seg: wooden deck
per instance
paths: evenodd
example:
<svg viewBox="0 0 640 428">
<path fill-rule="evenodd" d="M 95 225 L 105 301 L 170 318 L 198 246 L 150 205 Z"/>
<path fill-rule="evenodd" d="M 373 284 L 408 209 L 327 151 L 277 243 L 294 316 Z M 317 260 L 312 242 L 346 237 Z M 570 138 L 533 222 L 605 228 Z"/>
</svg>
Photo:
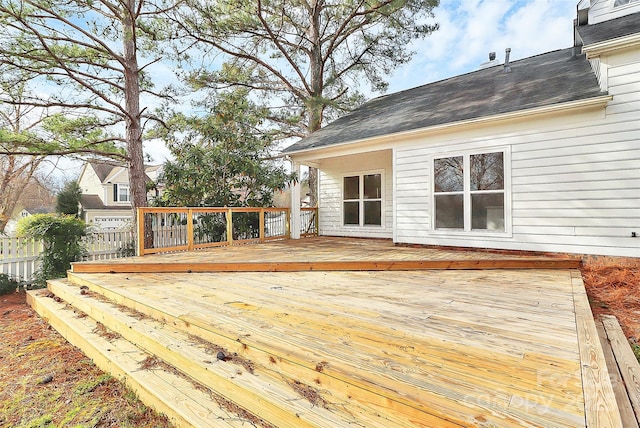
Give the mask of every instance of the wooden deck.
<svg viewBox="0 0 640 428">
<path fill-rule="evenodd" d="M 116 300 L 125 297 L 161 318 L 170 316 L 187 326 L 196 326 L 207 334 L 207 340 L 235 350 L 241 356 L 284 376 L 285 372 L 313 388 L 328 412 L 349 414 L 356 426 L 410 426 L 433 427 L 456 426 L 501 426 L 575 427 L 622 426 L 598 337 L 575 260 L 393 246 L 387 241 L 316 238 L 238 247 L 217 248 L 205 251 L 147 256 L 126 261 L 75 264 L 68 279 L 78 284 L 91 284 Z M 303 263 L 285 272 L 278 272 L 274 264 Z M 390 270 L 394 262 L 429 263 Z M 224 272 L 211 266 L 234 265 L 238 271 Z M 321 269 L 315 262 L 334 263 L 335 269 Z M 364 269 L 347 269 L 346 263 L 363 263 Z M 264 265 L 249 271 L 242 271 L 248 262 Z M 388 263 L 377 270 L 368 263 Z M 260 415 L 260 408 L 247 409 Z"/>
<path fill-rule="evenodd" d="M 78 273 L 137 273 L 170 272 L 182 273 L 195 272 L 232 272 L 245 271 L 268 272 L 321 271 L 364 271 L 450 269 L 564 269 L 579 268 L 581 261 L 576 257 L 558 257 L 526 255 L 507 255 L 493 252 L 449 250 L 395 246 L 389 240 L 378 240 L 318 237 L 301 240 L 282 240 L 259 245 L 239 245 L 189 252 L 161 254 L 125 259 L 116 259 L 87 263 L 77 263 L 72 266 L 72 271 Z"/>
</svg>

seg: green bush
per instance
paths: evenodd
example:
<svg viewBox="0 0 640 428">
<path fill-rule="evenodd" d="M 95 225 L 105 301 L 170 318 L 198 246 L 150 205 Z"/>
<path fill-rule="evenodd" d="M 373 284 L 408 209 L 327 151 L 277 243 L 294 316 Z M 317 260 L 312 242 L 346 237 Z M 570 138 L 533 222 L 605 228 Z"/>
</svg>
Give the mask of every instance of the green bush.
<svg viewBox="0 0 640 428">
<path fill-rule="evenodd" d="M 0 273 L 0 295 L 10 294 L 16 291 L 19 285 L 19 282 L 10 276 L 4 273 Z"/>
<path fill-rule="evenodd" d="M 72 215 L 37 214 L 21 219 L 18 224 L 18 235 L 43 241 L 44 249 L 40 256 L 41 262 L 40 268 L 36 273 L 35 285 L 44 287 L 49 279 L 66 277 L 66 272 L 70 267 L 71 262 L 80 261 L 85 253 L 81 239 L 86 235 L 86 224 Z"/>
</svg>

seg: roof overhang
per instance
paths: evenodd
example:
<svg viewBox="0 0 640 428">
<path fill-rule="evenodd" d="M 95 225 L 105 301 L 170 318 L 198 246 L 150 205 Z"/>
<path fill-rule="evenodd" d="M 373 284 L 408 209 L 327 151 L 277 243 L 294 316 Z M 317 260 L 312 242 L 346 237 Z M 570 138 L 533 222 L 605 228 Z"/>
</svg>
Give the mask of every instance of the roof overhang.
<svg viewBox="0 0 640 428">
<path fill-rule="evenodd" d="M 347 141 L 340 143 L 320 147 L 288 152 L 282 154 L 294 157 L 303 157 L 307 154 L 329 152 L 349 146 L 377 145 L 386 141 L 396 141 L 426 134 L 445 131 L 456 131 L 463 128 L 475 125 L 480 125 L 484 126 L 499 122 L 561 112 L 565 113 L 604 107 L 607 103 L 613 99 L 613 95 L 602 95 L 602 96 L 533 108 L 483 117 L 448 123 L 391 134 L 387 134 L 363 139 Z"/>
<path fill-rule="evenodd" d="M 640 45 L 640 33 L 636 33 L 630 35 L 608 40 L 606 40 L 588 45 L 582 46 L 582 52 L 585 53 L 588 59 L 599 56 L 608 52 L 632 47 Z"/>
</svg>

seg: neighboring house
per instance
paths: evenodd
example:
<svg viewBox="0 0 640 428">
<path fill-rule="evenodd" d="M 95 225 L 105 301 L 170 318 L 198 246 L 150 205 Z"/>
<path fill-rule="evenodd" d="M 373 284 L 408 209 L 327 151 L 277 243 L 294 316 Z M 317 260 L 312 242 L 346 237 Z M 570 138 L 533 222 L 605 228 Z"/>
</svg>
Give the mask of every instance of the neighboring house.
<svg viewBox="0 0 640 428">
<path fill-rule="evenodd" d="M 82 192 L 81 201 L 81 218 L 87 223 L 103 229 L 123 228 L 128 226 L 132 219 L 132 213 L 129 186 L 128 170 L 126 166 L 110 162 L 100 161 L 90 161 L 85 164 L 78 180 Z M 156 182 L 161 171 L 161 166 L 144 166 L 148 182 Z M 156 193 L 147 195 L 153 197 Z"/>
<path fill-rule="evenodd" d="M 47 214 L 55 212 L 55 207 L 37 207 L 35 208 L 24 208 L 16 215 L 10 219 L 5 227 L 4 234 L 8 236 L 14 236 L 16 232 L 18 223 L 20 219 L 28 217 L 35 214 Z"/>
<path fill-rule="evenodd" d="M 640 0 L 582 0 L 578 5 L 574 46 L 500 65 L 484 64 L 481 70 L 374 99 L 284 150 L 299 171 L 301 164 L 319 168 L 319 234 L 358 237 L 389 238 L 395 242 L 445 246 L 560 252 L 640 257 Z"/>
</svg>

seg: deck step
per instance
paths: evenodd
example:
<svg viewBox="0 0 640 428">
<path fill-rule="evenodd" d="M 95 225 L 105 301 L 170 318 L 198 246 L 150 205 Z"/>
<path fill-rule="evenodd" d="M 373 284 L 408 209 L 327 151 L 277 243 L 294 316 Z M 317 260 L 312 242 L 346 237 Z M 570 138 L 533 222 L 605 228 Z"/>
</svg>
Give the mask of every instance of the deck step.
<svg viewBox="0 0 640 428">
<path fill-rule="evenodd" d="M 255 371 L 276 379 L 281 378 L 300 381 L 304 385 L 309 385 L 321 392 L 321 400 L 330 403 L 332 412 L 340 410 L 357 416 L 357 421 L 368 427 L 413 427 L 420 426 L 457 427 L 464 423 L 449 414 L 450 403 L 427 391 L 419 390 L 416 394 L 429 394 L 432 401 L 438 403 L 438 408 L 426 409 L 406 394 L 399 394 L 390 387 L 384 386 L 373 366 L 344 367 L 336 360 L 325 365 L 316 363 L 325 355 L 316 352 L 313 348 L 301 349 L 302 344 L 294 341 L 285 341 L 281 343 L 263 341 L 259 336 L 259 331 L 254 331 L 241 338 L 224 329 L 215 328 L 211 322 L 194 313 L 186 314 L 180 310 L 176 313 L 171 305 L 159 305 L 157 301 L 151 301 L 135 291 L 122 287 L 117 288 L 103 287 L 96 276 L 69 272 L 69 281 L 106 297 L 121 305 L 140 312 L 184 332 L 217 344 L 252 361 L 255 365 Z M 243 320 L 234 321 L 220 312 L 218 322 L 244 324 Z M 136 279 L 125 277 L 134 283 Z"/>
<path fill-rule="evenodd" d="M 104 297 L 88 291 L 86 286 L 71 283 L 66 280 L 49 281 L 49 290 L 57 297 L 119 335 L 125 340 L 134 343 L 147 353 L 155 356 L 189 377 L 197 381 L 256 418 L 274 426 L 319 427 L 356 426 L 364 424 L 368 426 L 400 426 L 396 422 L 380 415 L 374 410 L 353 404 L 358 409 L 350 408 L 334 397 L 320 395 L 317 388 L 297 379 L 295 371 L 291 374 L 273 370 L 244 359 L 237 352 L 180 330 L 165 318 L 155 319 L 119 306 L 128 303 L 122 299 L 116 302 L 109 301 Z M 216 351 L 223 348 L 223 352 L 231 361 L 219 360 Z M 201 426 L 197 422 L 186 426 Z M 50 319 L 55 315 L 49 314 L 45 318 Z M 358 414 L 358 420 L 354 419 L 353 413 Z M 164 406 L 172 406 L 170 401 Z M 215 401 L 208 406 L 216 406 Z"/>
<path fill-rule="evenodd" d="M 99 324 L 93 319 L 82 314 L 66 303 L 50 297 L 49 290 L 29 290 L 27 294 L 27 300 L 37 313 L 53 327 L 68 341 L 79 348 L 94 361 L 99 368 L 124 382 L 134 390 L 142 402 L 168 417 L 176 427 L 246 427 L 247 421 L 219 407 L 209 394 L 201 389 L 195 388 L 192 382 L 177 374 L 154 367 L 143 368 L 151 356 L 121 337 L 108 337 L 100 332 Z"/>
</svg>

